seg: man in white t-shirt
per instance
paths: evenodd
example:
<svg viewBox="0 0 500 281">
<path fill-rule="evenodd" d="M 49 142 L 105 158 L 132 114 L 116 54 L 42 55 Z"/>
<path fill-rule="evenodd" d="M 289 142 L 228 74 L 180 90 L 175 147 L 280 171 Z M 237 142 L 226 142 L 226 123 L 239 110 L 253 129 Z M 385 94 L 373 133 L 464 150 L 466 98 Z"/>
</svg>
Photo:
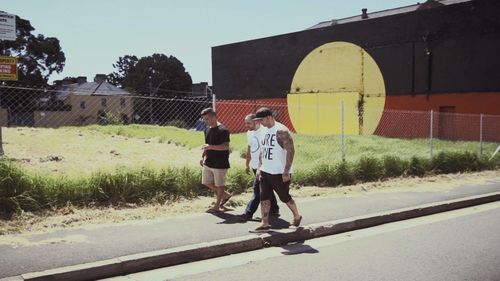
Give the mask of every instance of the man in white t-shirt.
<svg viewBox="0 0 500 281">
<path fill-rule="evenodd" d="M 293 219 L 289 225 L 298 227 L 302 219 L 295 202 L 290 195 L 289 190 L 293 168 L 292 167 L 295 151 L 292 135 L 287 127 L 275 120 L 271 110 L 265 107 L 259 109 L 256 113 L 256 118 L 264 128 L 261 144 L 261 155 L 258 169 L 255 176 L 261 181 L 261 195 L 260 193 L 262 218 L 261 223 L 257 228 L 250 230 L 250 232 L 260 232 L 269 231 L 270 227 L 269 221 L 270 207 L 270 197 L 274 190 L 278 195 L 281 201 L 285 203 L 293 213 Z"/>
<path fill-rule="evenodd" d="M 250 114 L 245 117 L 245 125 L 248 130 L 247 133 L 247 140 L 246 165 L 246 173 L 249 175 L 252 170 L 255 176 L 259 163 L 263 128 L 259 122 L 252 120 L 255 118 L 255 114 Z M 244 214 L 240 215 L 241 222 L 251 220 L 259 205 L 260 201 L 260 182 L 256 177 L 253 184 L 253 194 L 251 199 L 247 205 Z M 270 216 L 279 216 L 279 207 L 274 193 L 272 193 L 270 201 L 271 201 Z"/>
</svg>

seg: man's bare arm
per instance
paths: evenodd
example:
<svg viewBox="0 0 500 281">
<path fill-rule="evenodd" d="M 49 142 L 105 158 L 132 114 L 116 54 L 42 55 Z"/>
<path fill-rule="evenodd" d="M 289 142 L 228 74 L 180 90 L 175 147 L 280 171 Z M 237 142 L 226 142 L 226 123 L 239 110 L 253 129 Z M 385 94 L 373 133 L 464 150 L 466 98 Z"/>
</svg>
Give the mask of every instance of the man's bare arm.
<svg viewBox="0 0 500 281">
<path fill-rule="evenodd" d="M 246 157 L 246 167 L 249 167 L 249 165 L 251 161 L 251 150 L 249 145 L 247 146 Z"/>
<path fill-rule="evenodd" d="M 229 150 L 229 142 L 225 142 L 225 143 L 218 145 L 206 145 L 204 146 L 204 150 L 209 150 L 224 151 Z"/>
<path fill-rule="evenodd" d="M 284 148 L 287 152 L 286 162 L 284 172 L 284 174 L 289 174 L 291 166 L 293 162 L 295 150 L 294 151 L 294 146 L 293 139 L 289 131 L 287 130 L 278 130 L 277 135 L 277 140 L 279 145 Z"/>
</svg>

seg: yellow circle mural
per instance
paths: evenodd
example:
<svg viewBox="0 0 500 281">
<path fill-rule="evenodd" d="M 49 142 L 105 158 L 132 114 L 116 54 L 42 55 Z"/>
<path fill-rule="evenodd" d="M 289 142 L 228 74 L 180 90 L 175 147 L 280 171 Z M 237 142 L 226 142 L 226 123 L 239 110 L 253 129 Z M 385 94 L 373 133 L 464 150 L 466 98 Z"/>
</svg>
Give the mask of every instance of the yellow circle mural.
<svg viewBox="0 0 500 281">
<path fill-rule="evenodd" d="M 341 130 L 341 104 L 344 103 L 344 134 L 373 134 L 381 118 L 385 103 L 385 88 L 382 73 L 374 60 L 367 52 L 357 45 L 346 42 L 331 42 L 323 45 L 315 49 L 304 58 L 297 69 L 293 78 L 290 92 L 287 96 L 288 109 L 291 121 L 297 132 L 309 134 L 339 134 Z"/>
</svg>

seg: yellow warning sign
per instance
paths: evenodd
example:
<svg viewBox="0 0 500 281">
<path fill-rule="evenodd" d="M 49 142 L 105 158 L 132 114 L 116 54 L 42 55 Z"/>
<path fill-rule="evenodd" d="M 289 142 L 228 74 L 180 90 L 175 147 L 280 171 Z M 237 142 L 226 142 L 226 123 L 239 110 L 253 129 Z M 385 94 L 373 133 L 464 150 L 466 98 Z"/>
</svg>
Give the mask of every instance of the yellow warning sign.
<svg viewBox="0 0 500 281">
<path fill-rule="evenodd" d="M 0 56 L 0 80 L 18 80 L 17 63 L 17 58 L 8 56 Z"/>
</svg>

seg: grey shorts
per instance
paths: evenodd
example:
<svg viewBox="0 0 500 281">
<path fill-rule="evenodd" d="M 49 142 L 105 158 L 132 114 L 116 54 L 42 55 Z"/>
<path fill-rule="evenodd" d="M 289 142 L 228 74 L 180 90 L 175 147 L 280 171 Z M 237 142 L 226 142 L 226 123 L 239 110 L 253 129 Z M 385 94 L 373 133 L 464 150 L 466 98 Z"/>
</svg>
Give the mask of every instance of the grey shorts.
<svg viewBox="0 0 500 281">
<path fill-rule="evenodd" d="M 213 184 L 218 187 L 224 186 L 225 184 L 225 176 L 227 173 L 228 169 L 222 169 L 210 168 L 205 165 L 203 166 L 202 177 L 202 184 L 206 185 L 207 184 Z"/>
</svg>

